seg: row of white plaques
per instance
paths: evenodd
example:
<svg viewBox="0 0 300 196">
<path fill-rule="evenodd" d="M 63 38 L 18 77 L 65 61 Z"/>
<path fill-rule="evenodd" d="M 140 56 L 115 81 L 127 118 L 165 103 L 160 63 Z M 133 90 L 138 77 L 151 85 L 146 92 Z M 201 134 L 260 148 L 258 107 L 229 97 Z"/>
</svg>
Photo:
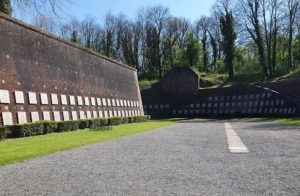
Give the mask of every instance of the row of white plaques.
<svg viewBox="0 0 300 196">
<path fill-rule="evenodd" d="M 69 97 L 69 103 L 72 107 L 76 105 L 76 99 L 77 101 L 77 105 L 81 106 L 85 105 L 86 106 L 106 106 L 127 107 L 139 107 L 139 102 L 137 101 L 128 100 L 124 100 L 105 98 L 101 98 L 77 96 L 69 95 L 70 96 L 64 95 L 60 95 L 61 105 L 68 105 L 67 97 Z M 9 91 L 7 90 L 0 89 L 0 103 L 9 104 L 10 100 Z M 23 104 L 25 103 L 24 98 L 24 92 L 22 91 L 14 91 L 15 100 L 16 104 Z M 34 105 L 38 104 L 37 103 L 37 94 L 34 92 L 28 92 L 28 94 L 29 104 Z M 48 98 L 48 94 L 46 93 L 40 93 L 40 100 L 42 105 L 48 105 L 49 103 Z M 52 105 L 58 105 L 59 103 L 58 104 L 59 99 L 57 94 L 50 94 L 51 102 Z"/>
<path fill-rule="evenodd" d="M 226 96 L 226 101 L 227 100 L 234 100 L 251 99 L 259 99 L 270 98 L 272 94 L 270 93 L 262 93 L 260 94 L 253 94 L 247 95 L 249 94 L 242 95 L 238 95 Z M 214 97 L 210 96 L 209 98 L 208 96 L 208 101 L 213 101 L 224 100 L 225 98 L 224 96 L 216 96 Z"/>
<path fill-rule="evenodd" d="M 79 111 L 79 117 L 77 111 L 71 111 L 71 114 L 69 111 L 65 111 L 61 112 L 57 111 L 49 112 L 51 111 L 43 111 L 42 114 L 42 119 L 40 117 L 40 116 L 39 112 L 30 112 L 31 122 L 35 122 L 40 120 L 45 120 L 64 121 L 83 119 L 101 118 L 118 117 L 140 116 L 141 114 L 139 110 L 124 110 L 120 111 Z M 13 125 L 13 121 L 12 114 L 11 112 L 2 112 L 2 119 L 3 125 Z M 28 122 L 26 112 L 17 112 L 18 125 L 19 124 L 29 123 Z M 53 118 L 51 118 L 51 113 L 53 114 Z"/>
<path fill-rule="evenodd" d="M 242 107 L 240 106 L 247 107 L 255 107 L 274 106 L 283 106 L 285 102 L 284 100 L 268 100 L 264 101 L 255 101 L 233 102 L 235 101 L 229 102 L 224 102 L 214 103 L 208 102 L 210 103 L 205 103 L 189 104 L 189 108 L 200 108 L 200 107 L 204 108 L 209 107 L 207 108 L 216 107 L 235 107 L 237 106 Z M 144 105 L 144 109 L 169 109 L 171 105 L 167 104 L 151 104 L 149 105 Z"/>
</svg>

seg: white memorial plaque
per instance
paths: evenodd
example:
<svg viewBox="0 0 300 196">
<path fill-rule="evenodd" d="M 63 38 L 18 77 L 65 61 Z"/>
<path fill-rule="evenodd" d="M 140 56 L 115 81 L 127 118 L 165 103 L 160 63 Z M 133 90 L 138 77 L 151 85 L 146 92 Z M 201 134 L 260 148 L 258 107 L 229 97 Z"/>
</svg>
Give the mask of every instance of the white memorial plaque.
<svg viewBox="0 0 300 196">
<path fill-rule="evenodd" d="M 11 125 L 13 125 L 12 113 L 10 112 L 2 112 L 2 121 L 4 126 Z"/>
<path fill-rule="evenodd" d="M 72 118 L 72 120 L 78 120 L 77 111 L 73 111 L 71 112 Z"/>
<path fill-rule="evenodd" d="M 79 111 L 79 118 L 82 119 L 86 119 L 85 112 L 83 111 Z"/>
<path fill-rule="evenodd" d="M 98 118 L 97 111 L 93 111 L 93 118 Z"/>
<path fill-rule="evenodd" d="M 0 103 L 10 103 L 9 91 L 7 90 L 0 89 Z M 24 101 L 23 102 L 24 104 Z"/>
<path fill-rule="evenodd" d="M 129 115 L 127 109 L 125 112 L 125 116 L 128 117 Z"/>
<path fill-rule="evenodd" d="M 117 111 L 113 111 L 113 117 L 117 117 Z"/>
<path fill-rule="evenodd" d="M 139 107 L 139 103 L 140 102 L 136 101 L 136 106 Z"/>
<path fill-rule="evenodd" d="M 91 100 L 91 105 L 94 106 L 96 105 L 96 102 L 95 97 L 92 97 Z"/>
<path fill-rule="evenodd" d="M 37 97 L 35 92 L 28 92 L 29 104 L 35 105 L 36 103 L 37 105 Z"/>
<path fill-rule="evenodd" d="M 51 120 L 50 116 L 50 112 L 48 111 L 43 111 L 43 120 Z"/>
<path fill-rule="evenodd" d="M 61 95 L 61 101 L 62 105 L 67 105 L 67 96 L 65 95 Z"/>
<path fill-rule="evenodd" d="M 99 118 L 103 118 L 103 114 L 102 111 L 98 111 L 99 115 Z"/>
<path fill-rule="evenodd" d="M 89 106 L 90 104 L 89 97 L 84 97 L 84 101 L 86 106 Z"/>
<path fill-rule="evenodd" d="M 63 117 L 64 121 L 69 121 L 70 119 L 69 112 L 67 111 L 63 111 Z"/>
<path fill-rule="evenodd" d="M 123 100 L 120 100 L 120 106 L 123 107 Z"/>
<path fill-rule="evenodd" d="M 109 111 L 109 117 L 113 117 L 113 112 L 111 111 Z"/>
<path fill-rule="evenodd" d="M 48 98 L 47 93 L 40 93 L 41 103 L 43 105 L 48 105 Z"/>
<path fill-rule="evenodd" d="M 39 121 L 39 113 L 37 112 L 31 112 L 31 122 L 34 122 Z"/>
<path fill-rule="evenodd" d="M 116 105 L 119 107 L 120 106 L 120 102 L 118 98 L 116 101 Z"/>
<path fill-rule="evenodd" d="M 75 97 L 76 96 L 71 95 L 69 97 L 70 105 L 74 106 L 75 104 L 76 106 Z"/>
<path fill-rule="evenodd" d="M 51 99 L 52 105 L 58 105 L 58 98 L 57 94 L 51 94 Z"/>
<path fill-rule="evenodd" d="M 16 91 L 14 92 L 15 96 L 16 104 L 24 104 L 24 95 L 23 91 Z"/>
<path fill-rule="evenodd" d="M 104 111 L 104 118 L 107 118 L 108 116 L 108 112 L 106 111 Z"/>
<path fill-rule="evenodd" d="M 123 109 L 121 112 L 122 117 L 126 116 L 125 115 L 125 113 Z"/>
<path fill-rule="evenodd" d="M 131 107 L 135 106 L 133 105 L 133 101 L 130 101 L 130 102 Z"/>
<path fill-rule="evenodd" d="M 104 106 L 108 105 L 106 103 L 106 99 L 104 98 L 102 98 L 102 102 L 103 106 Z"/>
<path fill-rule="evenodd" d="M 111 106 L 111 101 L 108 97 L 107 99 L 107 105 L 110 106 Z"/>
<path fill-rule="evenodd" d="M 112 106 L 116 106 L 115 99 L 112 99 Z"/>
<path fill-rule="evenodd" d="M 26 112 L 17 112 L 18 122 L 19 124 L 23 124 L 27 123 L 27 119 Z"/>
<path fill-rule="evenodd" d="M 54 121 L 61 121 L 60 112 L 58 111 L 54 111 L 53 113 L 54 117 Z"/>
<path fill-rule="evenodd" d="M 87 111 L 86 113 L 87 117 L 87 119 L 91 119 L 92 118 L 91 113 L 91 111 Z"/>
<path fill-rule="evenodd" d="M 99 98 L 97 98 L 97 105 L 100 106 L 101 106 L 101 99 Z"/>
<path fill-rule="evenodd" d="M 127 107 L 127 102 L 128 101 L 124 100 L 124 106 Z"/>
<path fill-rule="evenodd" d="M 83 105 L 83 101 L 82 96 L 77 96 L 78 105 L 81 106 Z"/>
<path fill-rule="evenodd" d="M 130 102 L 131 101 L 127 100 L 127 106 L 130 107 Z"/>
</svg>

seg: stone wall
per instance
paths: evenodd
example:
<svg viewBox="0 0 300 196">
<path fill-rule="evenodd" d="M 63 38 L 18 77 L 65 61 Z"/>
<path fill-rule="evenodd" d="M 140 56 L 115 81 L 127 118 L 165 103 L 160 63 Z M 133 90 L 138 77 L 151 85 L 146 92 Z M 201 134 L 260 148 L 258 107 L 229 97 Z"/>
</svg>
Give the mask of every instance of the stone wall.
<svg viewBox="0 0 300 196">
<path fill-rule="evenodd" d="M 31 122 L 39 120 L 71 120 L 101 117 L 124 116 L 132 116 L 143 115 L 143 111 L 136 70 L 99 54 L 86 49 L 65 40 L 52 35 L 16 20 L 0 15 L 0 124 L 8 125 L 13 124 Z"/>
</svg>

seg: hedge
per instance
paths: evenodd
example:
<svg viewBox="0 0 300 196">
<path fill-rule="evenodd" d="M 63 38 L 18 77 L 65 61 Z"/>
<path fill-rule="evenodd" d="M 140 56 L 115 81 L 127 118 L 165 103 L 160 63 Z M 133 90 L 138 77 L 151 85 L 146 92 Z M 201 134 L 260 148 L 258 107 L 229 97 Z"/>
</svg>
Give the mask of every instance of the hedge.
<svg viewBox="0 0 300 196">
<path fill-rule="evenodd" d="M 4 126 L 0 126 L 0 140 L 5 139 L 6 139 L 6 128 Z"/>
<path fill-rule="evenodd" d="M 0 139 L 11 138 L 15 138 L 31 136 L 47 134 L 55 132 L 59 132 L 74 131 L 79 129 L 83 129 L 90 128 L 94 130 L 103 127 L 112 126 L 129 123 L 136 123 L 149 121 L 152 118 L 148 115 L 144 116 L 126 117 L 99 118 L 95 119 L 88 119 L 73 121 L 64 121 L 60 122 L 50 121 L 40 121 L 28 124 L 24 124 L 8 126 L 4 127 L 5 126 L 0 126 Z M 101 130 L 103 129 L 98 129 Z"/>
</svg>

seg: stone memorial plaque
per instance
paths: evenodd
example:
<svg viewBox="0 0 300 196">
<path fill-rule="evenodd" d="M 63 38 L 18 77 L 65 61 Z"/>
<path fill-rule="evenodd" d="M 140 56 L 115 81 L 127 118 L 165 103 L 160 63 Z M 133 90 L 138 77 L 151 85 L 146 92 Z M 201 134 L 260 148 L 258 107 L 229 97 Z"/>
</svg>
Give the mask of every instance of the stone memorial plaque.
<svg viewBox="0 0 300 196">
<path fill-rule="evenodd" d="M 136 106 L 139 107 L 139 101 L 136 101 Z"/>
<path fill-rule="evenodd" d="M 120 100 L 120 106 L 123 107 L 124 106 L 123 101 L 124 100 Z"/>
<path fill-rule="evenodd" d="M 113 117 L 117 117 L 117 111 L 113 111 Z"/>
<path fill-rule="evenodd" d="M 104 118 L 108 118 L 108 112 L 106 111 L 104 111 Z"/>
<path fill-rule="evenodd" d="M 97 105 L 99 106 L 103 105 L 101 103 L 101 99 L 99 98 L 97 98 Z"/>
<path fill-rule="evenodd" d="M 172 114 L 175 115 L 176 114 L 176 110 L 172 110 Z"/>
<path fill-rule="evenodd" d="M 249 108 L 247 112 L 249 113 L 247 114 L 249 114 L 253 113 L 252 112 L 251 108 L 250 110 Z"/>
<path fill-rule="evenodd" d="M 93 118 L 98 118 L 98 116 L 97 111 L 93 111 Z"/>
<path fill-rule="evenodd" d="M 86 116 L 84 111 L 79 111 L 79 118 L 82 119 L 86 119 Z"/>
<path fill-rule="evenodd" d="M 190 108 L 194 108 L 194 104 L 190 104 Z"/>
<path fill-rule="evenodd" d="M 202 108 L 205 108 L 206 107 L 206 103 L 202 103 Z"/>
<path fill-rule="evenodd" d="M 6 126 L 13 125 L 13 121 L 12 114 L 11 112 L 2 112 L 2 121 L 4 126 Z"/>
<path fill-rule="evenodd" d="M 296 112 L 296 108 L 293 108 L 292 111 L 293 114 L 297 113 Z"/>
<path fill-rule="evenodd" d="M 242 96 L 240 94 L 238 97 L 238 100 L 241 100 L 242 98 Z"/>
<path fill-rule="evenodd" d="M 281 101 L 277 100 L 276 101 L 275 105 L 278 106 L 279 106 L 280 102 Z"/>
<path fill-rule="evenodd" d="M 96 105 L 96 100 L 93 96 L 91 99 L 91 105 L 94 106 Z"/>
<path fill-rule="evenodd" d="M 212 103 L 208 103 L 208 108 L 211 108 L 212 107 Z"/>
<path fill-rule="evenodd" d="M 273 108 L 270 108 L 269 111 L 270 114 L 274 113 L 273 112 Z"/>
<path fill-rule="evenodd" d="M 84 97 L 84 102 L 86 106 L 89 106 L 90 104 L 89 97 Z"/>
<path fill-rule="evenodd" d="M 23 124 L 27 123 L 27 119 L 26 112 L 17 112 L 18 122 L 19 124 Z"/>
<path fill-rule="evenodd" d="M 165 106 L 166 109 L 169 109 L 170 107 L 169 103 L 168 105 L 167 103 Z"/>
<path fill-rule="evenodd" d="M 47 93 L 40 93 L 41 104 L 44 105 L 48 105 L 48 98 Z"/>
<path fill-rule="evenodd" d="M 105 98 L 102 98 L 102 102 L 103 106 L 106 106 L 107 105 L 106 100 Z"/>
<path fill-rule="evenodd" d="M 159 106 L 156 104 L 155 106 L 154 104 L 154 109 L 158 109 Z"/>
<path fill-rule="evenodd" d="M 128 117 L 128 111 L 126 109 L 125 113 L 126 115 L 124 116 Z"/>
<path fill-rule="evenodd" d="M 15 98 L 16 104 L 24 104 L 24 95 L 23 91 L 15 91 L 14 94 L 15 94 Z"/>
<path fill-rule="evenodd" d="M 248 99 L 248 95 L 244 95 L 244 99 Z"/>
<path fill-rule="evenodd" d="M 0 103 L 10 103 L 10 100 L 9 91 L 7 90 L 0 89 Z M 24 101 L 23 102 L 24 104 Z"/>
<path fill-rule="evenodd" d="M 218 95 L 217 97 L 216 95 L 214 98 L 215 101 L 218 101 L 219 99 Z"/>
<path fill-rule="evenodd" d="M 77 96 L 77 101 L 79 106 L 82 106 L 83 104 L 83 100 L 82 96 Z"/>
<path fill-rule="evenodd" d="M 116 106 L 115 99 L 112 99 L 112 106 L 116 107 L 114 106 Z"/>
<path fill-rule="evenodd" d="M 121 111 L 118 110 L 117 112 L 117 116 L 120 117 L 121 117 Z"/>
<path fill-rule="evenodd" d="M 250 99 L 254 99 L 254 95 L 252 93 L 250 96 Z"/>
<path fill-rule="evenodd" d="M 220 107 L 223 107 L 224 105 L 224 103 L 220 103 Z"/>
<path fill-rule="evenodd" d="M 265 94 L 261 94 L 261 98 L 265 98 Z"/>
<path fill-rule="evenodd" d="M 110 106 L 111 106 L 111 99 L 107 98 L 107 105 Z"/>
<path fill-rule="evenodd" d="M 120 100 L 118 99 L 117 98 L 116 103 L 117 107 L 121 106 L 120 105 Z"/>
<path fill-rule="evenodd" d="M 283 111 L 283 109 L 281 108 L 279 108 L 279 113 L 282 113 Z"/>
<path fill-rule="evenodd" d="M 78 120 L 78 118 L 77 111 L 72 111 L 71 113 L 72 117 L 72 120 Z"/>
<path fill-rule="evenodd" d="M 257 113 L 257 109 L 255 107 L 253 110 L 253 113 Z"/>
<path fill-rule="evenodd" d="M 103 114 L 102 111 L 98 111 L 99 115 L 99 118 L 103 118 Z"/>
<path fill-rule="evenodd" d="M 243 107 L 247 107 L 247 102 L 243 102 Z"/>
<path fill-rule="evenodd" d="M 29 104 L 36 105 L 37 103 L 37 97 L 35 92 L 28 92 Z"/>
<path fill-rule="evenodd" d="M 39 113 L 37 112 L 31 112 L 31 122 L 34 122 L 39 121 Z"/>
<path fill-rule="evenodd" d="M 236 96 L 232 96 L 232 100 L 236 100 Z"/>
<path fill-rule="evenodd" d="M 263 106 L 264 104 L 264 102 L 262 101 L 260 101 L 260 106 Z"/>
<path fill-rule="evenodd" d="M 58 98 L 57 94 L 51 94 L 51 99 L 52 105 L 58 105 Z"/>
<path fill-rule="evenodd" d="M 275 114 L 278 113 L 278 109 L 276 108 L 274 108 L 274 112 Z"/>
<path fill-rule="evenodd" d="M 51 120 L 50 113 L 49 111 L 43 111 L 43 120 Z"/>
<path fill-rule="evenodd" d="M 265 104 L 267 105 L 265 106 L 269 106 L 269 100 L 267 100 Z"/>
<path fill-rule="evenodd" d="M 259 99 L 260 98 L 260 94 L 256 94 L 256 99 Z"/>
<path fill-rule="evenodd" d="M 214 103 L 214 107 L 218 107 L 218 103 Z"/>
<path fill-rule="evenodd" d="M 130 102 L 131 101 L 127 100 L 127 106 L 130 107 L 131 107 Z"/>
<path fill-rule="evenodd" d="M 188 110 L 184 110 L 184 113 L 185 115 L 188 114 Z"/>
<path fill-rule="evenodd" d="M 190 114 L 194 114 L 194 110 L 190 110 L 189 112 Z"/>
<path fill-rule="evenodd" d="M 91 111 L 87 111 L 86 113 L 87 119 L 91 119 L 92 118 Z"/>
<path fill-rule="evenodd" d="M 126 116 L 125 115 L 125 114 L 124 110 L 121 111 L 122 117 Z"/>
<path fill-rule="evenodd" d="M 109 117 L 113 117 L 113 113 L 110 109 L 109 113 Z"/>
<path fill-rule="evenodd" d="M 270 103 L 271 106 L 274 106 L 274 100 L 271 100 Z"/>
<path fill-rule="evenodd" d="M 59 121 L 57 122 L 61 121 L 60 111 L 59 113 L 59 111 L 54 111 L 54 113 L 53 111 L 54 121 Z"/>
<path fill-rule="evenodd" d="M 208 96 L 208 101 L 212 101 L 213 98 L 210 96 L 209 98 Z"/>
<path fill-rule="evenodd" d="M 271 93 L 267 93 L 267 96 L 268 98 L 271 97 Z"/>
<path fill-rule="evenodd" d="M 72 106 L 76 105 L 75 98 L 75 96 L 71 95 L 69 97 L 70 105 Z"/>
<path fill-rule="evenodd" d="M 159 107 L 161 108 L 159 109 L 164 109 L 164 105 L 162 104 L 161 103 Z"/>
<path fill-rule="evenodd" d="M 63 105 L 67 105 L 67 96 L 65 95 L 61 95 L 61 104 Z"/>
<path fill-rule="evenodd" d="M 69 121 L 70 119 L 69 112 L 67 111 L 63 111 L 63 120 L 65 121 Z"/>
<path fill-rule="evenodd" d="M 154 107 L 151 105 L 149 105 L 149 109 L 152 109 Z"/>
<path fill-rule="evenodd" d="M 282 101 L 280 103 L 282 107 L 284 104 L 284 100 L 280 100 Z"/>
<path fill-rule="evenodd" d="M 134 107 L 133 102 L 134 101 L 130 101 L 130 106 L 133 107 Z"/>
<path fill-rule="evenodd" d="M 230 103 L 229 105 L 229 102 L 226 102 L 225 105 L 227 107 L 229 107 Z"/>
<path fill-rule="evenodd" d="M 126 100 L 122 100 L 124 101 L 124 106 L 127 107 L 127 101 Z"/>
</svg>

